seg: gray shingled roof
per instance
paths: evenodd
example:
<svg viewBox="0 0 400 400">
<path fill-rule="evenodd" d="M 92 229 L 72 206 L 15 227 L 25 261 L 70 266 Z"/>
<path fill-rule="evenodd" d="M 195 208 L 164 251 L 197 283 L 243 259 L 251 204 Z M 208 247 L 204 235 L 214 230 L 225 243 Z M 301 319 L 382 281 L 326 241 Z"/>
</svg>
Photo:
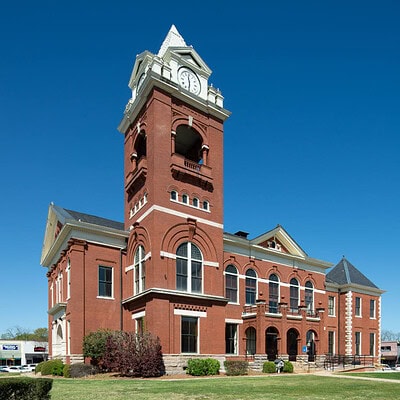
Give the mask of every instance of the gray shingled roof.
<svg viewBox="0 0 400 400">
<path fill-rule="evenodd" d="M 342 285 L 355 284 L 370 287 L 379 288 L 373 283 L 355 267 L 344 257 L 326 276 L 326 280 L 337 284 Z"/>
<path fill-rule="evenodd" d="M 120 222 L 91 215 L 71 210 L 64 209 L 64 211 L 68 213 L 71 217 L 77 221 L 80 221 L 101 226 L 107 227 L 119 230 L 124 230 L 124 224 Z"/>
</svg>

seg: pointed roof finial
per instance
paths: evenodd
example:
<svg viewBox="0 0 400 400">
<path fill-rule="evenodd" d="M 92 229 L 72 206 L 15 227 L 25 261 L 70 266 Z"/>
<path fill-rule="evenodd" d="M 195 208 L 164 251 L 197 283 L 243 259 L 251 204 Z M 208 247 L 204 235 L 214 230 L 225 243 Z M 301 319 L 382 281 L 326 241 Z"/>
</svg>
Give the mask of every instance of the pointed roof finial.
<svg viewBox="0 0 400 400">
<path fill-rule="evenodd" d="M 166 37 L 163 42 L 157 55 L 162 58 L 169 47 L 185 47 L 187 46 L 183 38 L 179 33 L 175 26 L 176 25 L 172 25 Z"/>
</svg>

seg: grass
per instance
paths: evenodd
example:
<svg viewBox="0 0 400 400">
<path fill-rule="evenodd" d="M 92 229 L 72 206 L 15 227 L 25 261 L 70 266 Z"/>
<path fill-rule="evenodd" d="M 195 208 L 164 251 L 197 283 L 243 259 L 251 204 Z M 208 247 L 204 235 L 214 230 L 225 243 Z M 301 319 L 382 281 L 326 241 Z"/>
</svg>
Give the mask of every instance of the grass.
<svg viewBox="0 0 400 400">
<path fill-rule="evenodd" d="M 346 373 L 346 375 L 357 377 L 364 377 L 378 379 L 400 380 L 400 372 L 368 372 L 364 373 Z M 400 395 L 399 393 L 399 397 L 400 399 Z"/>
<path fill-rule="evenodd" d="M 89 379 L 54 379 L 51 400 L 125 400 L 130 397 L 139 400 L 194 399 L 198 400 L 209 399 L 255 400 L 259 399 L 278 400 L 294 400 L 298 399 L 307 400 L 369 400 L 384 400 L 400 398 L 400 385 L 390 382 L 350 379 L 310 375 L 285 375 L 277 376 L 267 375 L 263 376 L 203 378 L 172 380 L 157 379 L 153 380 L 137 379 L 109 379 L 105 380 Z"/>
</svg>

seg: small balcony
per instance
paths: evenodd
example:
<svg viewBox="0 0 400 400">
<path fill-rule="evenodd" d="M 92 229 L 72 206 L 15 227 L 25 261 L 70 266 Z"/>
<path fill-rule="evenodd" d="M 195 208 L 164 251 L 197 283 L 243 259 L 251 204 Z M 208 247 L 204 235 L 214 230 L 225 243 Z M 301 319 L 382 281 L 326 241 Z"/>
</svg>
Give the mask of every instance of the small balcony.
<svg viewBox="0 0 400 400">
<path fill-rule="evenodd" d="M 213 191 L 213 185 L 212 170 L 209 166 L 202 164 L 197 163 L 186 158 L 180 154 L 174 153 L 171 158 L 171 171 L 174 179 L 181 181 L 190 183 L 200 187 L 211 192 Z"/>
<path fill-rule="evenodd" d="M 147 174 L 147 157 L 141 157 L 137 162 L 132 172 L 129 173 L 127 177 L 127 182 L 125 188 L 126 191 L 130 197 L 134 195 L 144 184 L 146 180 Z"/>
</svg>

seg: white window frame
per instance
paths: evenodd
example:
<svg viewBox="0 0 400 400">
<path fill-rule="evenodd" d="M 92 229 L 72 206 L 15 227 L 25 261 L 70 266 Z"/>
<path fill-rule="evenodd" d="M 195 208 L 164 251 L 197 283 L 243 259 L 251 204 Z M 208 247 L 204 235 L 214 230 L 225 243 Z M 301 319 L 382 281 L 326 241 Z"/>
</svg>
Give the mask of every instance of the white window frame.
<svg viewBox="0 0 400 400">
<path fill-rule="evenodd" d="M 134 291 L 134 295 L 141 293 L 145 290 L 146 264 L 146 256 L 144 247 L 141 245 L 139 245 L 136 250 L 134 256 L 133 280 Z M 136 277 L 138 277 L 138 283 L 137 285 Z M 140 254 L 137 261 L 137 254 Z M 143 276 L 143 266 L 145 272 Z"/>
<path fill-rule="evenodd" d="M 97 298 L 101 299 L 114 300 L 114 268 L 110 266 L 102 265 L 98 265 L 98 269 L 97 274 L 98 274 L 97 279 L 97 289 L 98 295 L 97 293 Z M 99 293 L 99 287 L 100 279 L 99 272 L 101 267 L 104 268 L 111 269 L 111 296 L 101 296 Z"/>
</svg>

